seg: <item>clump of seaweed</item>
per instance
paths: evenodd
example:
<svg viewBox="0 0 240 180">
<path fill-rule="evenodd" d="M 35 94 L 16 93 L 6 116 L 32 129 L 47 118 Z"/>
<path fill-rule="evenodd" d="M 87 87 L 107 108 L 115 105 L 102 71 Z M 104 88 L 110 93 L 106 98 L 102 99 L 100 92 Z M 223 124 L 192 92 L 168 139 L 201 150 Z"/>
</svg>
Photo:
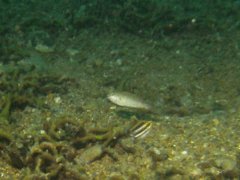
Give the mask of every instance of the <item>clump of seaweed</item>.
<svg viewBox="0 0 240 180">
<path fill-rule="evenodd" d="M 117 143 L 121 146 L 124 152 L 127 148 L 121 144 L 121 139 L 129 136 L 132 132 L 136 130 L 136 127 L 142 126 L 143 122 L 134 120 L 123 125 L 115 127 L 86 129 L 86 128 L 82 122 L 72 120 L 71 117 L 64 116 L 53 120 L 53 121 L 44 123 L 42 133 L 34 137 L 30 140 L 24 135 L 17 138 L 12 137 L 7 131 L 0 131 L 1 157 L 5 157 L 4 159 L 13 167 L 22 171 L 22 179 L 33 179 L 37 177 L 43 179 L 87 179 L 88 175 L 84 166 L 102 158 L 107 155 L 108 156 L 115 161 L 118 160 L 118 155 L 114 149 Z M 18 145 L 22 143 L 22 147 Z"/>
<path fill-rule="evenodd" d="M 0 149 L 3 149 L 3 146 L 8 145 L 13 141 L 13 138 L 10 133 L 8 133 L 2 129 L 0 129 Z"/>
<path fill-rule="evenodd" d="M 64 93 L 67 91 L 66 84 L 73 83 L 72 79 L 56 75 L 50 73 L 46 73 L 37 71 L 36 66 L 32 65 L 23 64 L 11 64 L 1 67 L 0 78 L 0 94 L 1 98 L 0 107 L 1 112 L 0 113 L 0 121 L 2 122 L 4 121 L 9 122 L 10 120 L 11 111 L 18 109 L 23 109 L 27 106 L 40 107 L 44 107 L 44 96 L 50 93 Z"/>
</svg>

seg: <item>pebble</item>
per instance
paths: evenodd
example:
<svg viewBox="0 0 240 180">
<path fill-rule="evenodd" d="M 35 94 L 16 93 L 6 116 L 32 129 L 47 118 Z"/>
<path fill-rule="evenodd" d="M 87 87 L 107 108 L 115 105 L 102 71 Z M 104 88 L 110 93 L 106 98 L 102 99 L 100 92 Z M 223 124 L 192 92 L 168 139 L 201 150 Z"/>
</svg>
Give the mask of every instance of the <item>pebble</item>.
<svg viewBox="0 0 240 180">
<path fill-rule="evenodd" d="M 35 50 L 41 53 L 50 53 L 54 51 L 55 50 L 51 47 L 49 47 L 45 45 L 41 44 L 37 44 L 35 48 Z"/>
<path fill-rule="evenodd" d="M 54 101 L 56 104 L 60 104 L 62 102 L 61 97 L 56 97 L 55 96 Z"/>
<path fill-rule="evenodd" d="M 154 149 L 150 149 L 149 152 L 150 155 L 154 161 L 163 161 L 167 160 L 169 156 L 168 157 L 167 151 L 158 149 L 156 148 L 152 148 Z"/>
<path fill-rule="evenodd" d="M 69 48 L 69 49 L 66 50 L 67 54 L 70 56 L 74 56 L 79 53 L 79 50 Z"/>
<path fill-rule="evenodd" d="M 227 156 L 223 157 L 220 157 L 215 160 L 216 166 L 219 168 L 223 169 L 225 171 L 230 171 L 236 168 L 237 163 L 236 162 L 236 161 L 229 157 L 225 157 Z"/>
<path fill-rule="evenodd" d="M 103 149 L 101 145 L 95 145 L 87 149 L 82 153 L 81 153 L 79 157 L 78 155 L 75 159 L 76 162 L 82 165 L 90 163 L 97 159 L 102 155 L 103 151 Z"/>
</svg>

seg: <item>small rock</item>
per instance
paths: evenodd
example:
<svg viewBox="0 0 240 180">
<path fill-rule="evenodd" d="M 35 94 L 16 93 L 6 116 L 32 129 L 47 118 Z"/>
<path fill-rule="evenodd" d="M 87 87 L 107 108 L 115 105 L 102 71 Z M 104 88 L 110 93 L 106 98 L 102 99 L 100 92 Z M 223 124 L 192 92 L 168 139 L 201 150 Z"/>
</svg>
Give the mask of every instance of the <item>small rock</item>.
<svg viewBox="0 0 240 180">
<path fill-rule="evenodd" d="M 235 169 L 237 164 L 236 161 L 229 157 L 220 157 L 215 160 L 216 166 L 216 167 L 220 168 L 225 171 L 229 171 L 234 169 L 234 167 Z"/>
<path fill-rule="evenodd" d="M 101 145 L 95 145 L 87 149 L 81 154 L 75 158 L 75 161 L 80 164 L 82 165 L 90 163 L 101 157 L 102 153 L 103 153 L 103 149 Z"/>
<path fill-rule="evenodd" d="M 94 62 L 94 66 L 97 67 L 101 67 L 103 64 L 103 60 L 101 59 L 95 59 Z"/>
<path fill-rule="evenodd" d="M 66 50 L 67 54 L 72 57 L 73 56 L 74 56 L 79 53 L 79 50 L 69 48 L 69 49 Z"/>
<path fill-rule="evenodd" d="M 41 44 L 37 44 L 35 48 L 35 50 L 41 53 L 50 53 L 54 51 L 55 50 L 51 47 L 49 47 L 45 45 Z"/>
<path fill-rule="evenodd" d="M 61 97 L 56 97 L 55 96 L 54 101 L 56 104 L 60 104 L 62 102 Z"/>
<path fill-rule="evenodd" d="M 124 61 L 120 58 L 119 57 L 116 61 L 116 64 L 119 66 L 121 66 L 123 62 Z"/>
<path fill-rule="evenodd" d="M 156 148 L 152 148 L 154 149 L 150 149 L 149 152 L 149 153 L 151 157 L 154 161 L 164 161 L 168 159 L 168 155 L 166 151 L 164 150 L 160 150 Z"/>
</svg>

